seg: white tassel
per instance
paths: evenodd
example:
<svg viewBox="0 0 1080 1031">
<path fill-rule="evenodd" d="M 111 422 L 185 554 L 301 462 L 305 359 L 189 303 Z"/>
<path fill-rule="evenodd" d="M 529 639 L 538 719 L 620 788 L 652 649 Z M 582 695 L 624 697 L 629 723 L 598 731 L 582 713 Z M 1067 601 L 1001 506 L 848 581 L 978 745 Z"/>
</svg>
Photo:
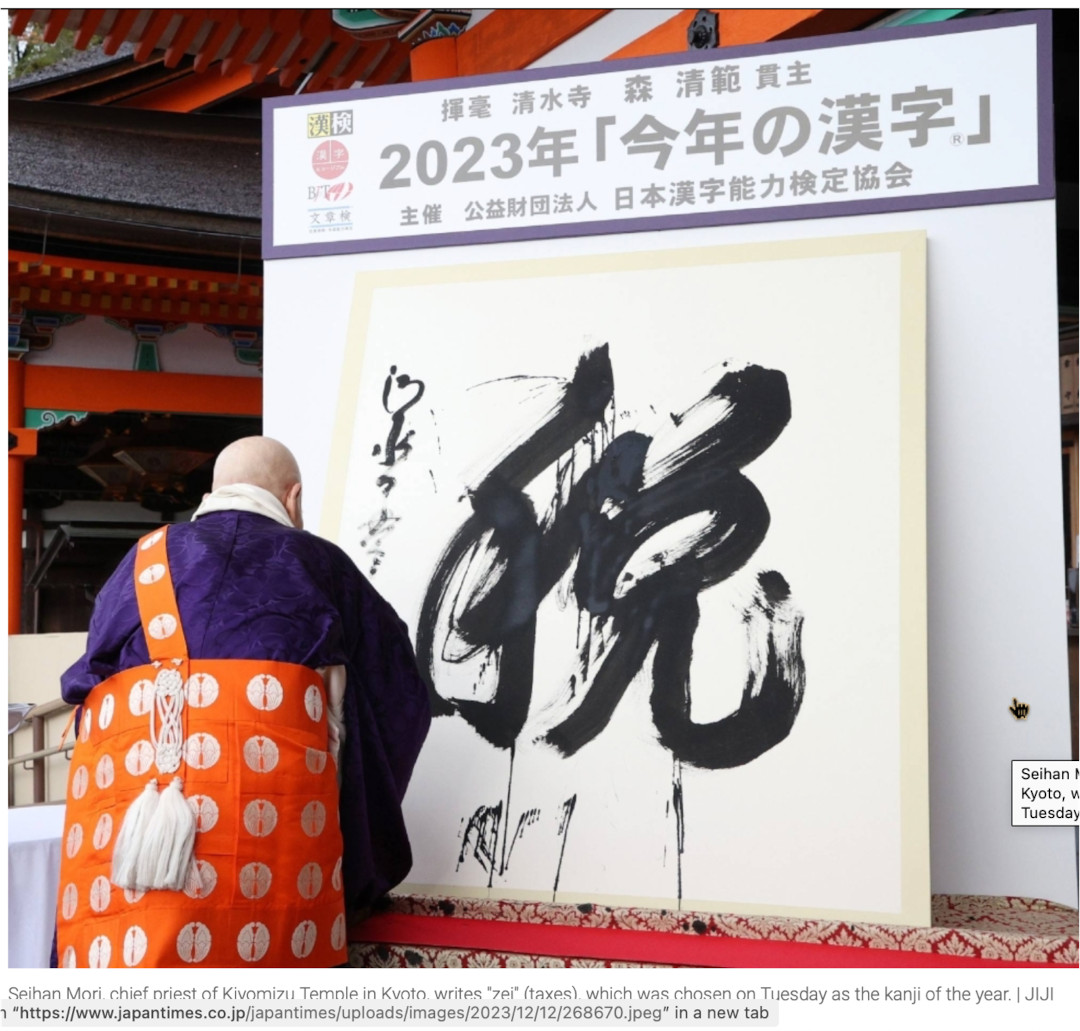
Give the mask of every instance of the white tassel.
<svg viewBox="0 0 1080 1031">
<path fill-rule="evenodd" d="M 187 882 L 190 866 L 193 879 L 191 887 L 196 890 L 202 886 L 198 868 L 192 861 L 196 824 L 195 816 L 183 794 L 183 780 L 177 776 L 161 794 L 156 810 L 145 831 L 137 862 L 136 877 L 137 887 L 141 889 L 159 889 L 182 890 Z"/>
<path fill-rule="evenodd" d="M 114 848 L 111 882 L 121 888 L 136 889 L 136 872 L 140 850 L 148 826 L 155 815 L 159 803 L 158 783 L 155 777 L 146 784 L 143 791 L 133 802 L 126 813 Z"/>
</svg>

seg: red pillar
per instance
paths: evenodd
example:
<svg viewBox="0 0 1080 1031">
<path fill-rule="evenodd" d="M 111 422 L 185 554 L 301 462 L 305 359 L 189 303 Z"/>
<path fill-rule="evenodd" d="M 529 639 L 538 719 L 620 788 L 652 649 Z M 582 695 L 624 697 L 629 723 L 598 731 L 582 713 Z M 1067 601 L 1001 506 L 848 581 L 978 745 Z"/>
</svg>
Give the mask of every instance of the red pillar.
<svg viewBox="0 0 1080 1031">
<path fill-rule="evenodd" d="M 457 54 L 457 37 L 449 36 L 426 41 L 410 50 L 411 80 L 415 82 L 457 77 L 458 73 Z"/>
<path fill-rule="evenodd" d="M 8 529 L 8 573 L 9 595 L 8 633 L 20 634 L 23 578 L 23 529 L 24 455 L 9 453 L 8 470 L 8 502 L 9 506 Z M 9 359 L 9 385 L 8 389 L 9 429 L 13 431 L 23 427 L 25 422 L 24 399 L 25 367 L 22 361 Z"/>
</svg>

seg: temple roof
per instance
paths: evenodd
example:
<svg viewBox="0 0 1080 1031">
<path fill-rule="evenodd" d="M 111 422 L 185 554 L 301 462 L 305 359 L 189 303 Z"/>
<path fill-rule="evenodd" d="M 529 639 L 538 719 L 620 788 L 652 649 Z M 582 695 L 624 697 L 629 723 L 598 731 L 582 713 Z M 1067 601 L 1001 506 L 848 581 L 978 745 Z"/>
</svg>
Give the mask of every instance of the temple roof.
<svg viewBox="0 0 1080 1031">
<path fill-rule="evenodd" d="M 43 86 L 63 80 L 71 80 L 88 74 L 99 75 L 110 67 L 122 66 L 131 62 L 135 48 L 133 44 L 125 43 L 112 54 L 108 54 L 100 47 L 91 47 L 85 50 L 72 50 L 53 64 L 22 75 L 17 80 L 10 80 L 8 86 L 9 95 L 38 94 Z"/>
<path fill-rule="evenodd" d="M 75 197 L 253 219 L 260 217 L 260 126 L 245 119 L 97 108 L 61 103 L 42 104 L 12 99 L 9 103 L 9 185 Z"/>
<path fill-rule="evenodd" d="M 258 259 L 261 227 L 261 143 L 259 123 L 243 118 L 104 108 L 59 102 L 41 103 L 11 98 L 9 102 L 9 232 L 12 247 L 34 251 L 48 234 L 84 241 L 98 252 L 109 245 L 176 256 L 187 252 L 220 257 L 234 270 L 242 243 L 250 260 Z"/>
</svg>

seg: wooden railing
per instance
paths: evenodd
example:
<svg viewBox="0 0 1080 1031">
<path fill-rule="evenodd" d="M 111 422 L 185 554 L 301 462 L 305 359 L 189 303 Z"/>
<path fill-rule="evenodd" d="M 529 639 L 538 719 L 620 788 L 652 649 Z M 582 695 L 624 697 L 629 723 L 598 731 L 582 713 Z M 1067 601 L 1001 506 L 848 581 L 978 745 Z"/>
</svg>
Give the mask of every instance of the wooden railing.
<svg viewBox="0 0 1080 1031">
<path fill-rule="evenodd" d="M 50 718 L 60 713 L 67 714 L 74 707 L 60 698 L 35 706 L 25 717 L 23 723 L 31 726 L 31 751 L 15 754 L 15 734 L 9 734 L 8 783 L 8 807 L 15 806 L 15 768 L 19 766 L 33 772 L 32 791 L 32 804 L 38 805 L 43 803 L 64 800 L 48 798 L 46 763 L 51 756 L 63 754 L 69 755 L 74 746 L 74 734 L 69 735 L 69 741 L 46 748 L 46 725 Z"/>
</svg>

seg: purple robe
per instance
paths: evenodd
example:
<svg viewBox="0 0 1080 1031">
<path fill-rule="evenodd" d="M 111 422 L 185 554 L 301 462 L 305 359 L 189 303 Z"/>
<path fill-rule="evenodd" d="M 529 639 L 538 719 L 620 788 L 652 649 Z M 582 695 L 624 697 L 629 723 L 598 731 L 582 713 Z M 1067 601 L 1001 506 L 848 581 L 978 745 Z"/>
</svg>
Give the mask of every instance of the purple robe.
<svg viewBox="0 0 1080 1031">
<path fill-rule="evenodd" d="M 363 907 L 400 882 L 407 874 L 413 861 L 400 805 L 430 722 L 428 690 L 420 675 L 405 625 L 339 547 L 321 538 L 255 514 L 231 511 L 208 514 L 191 523 L 170 525 L 167 543 L 171 573 L 190 657 L 206 659 L 268 659 L 312 666 L 345 665 L 348 674 L 344 708 L 345 740 L 341 761 L 341 826 L 344 842 L 343 872 L 346 909 Z M 99 592 L 90 624 L 86 654 L 61 676 L 64 700 L 78 705 L 98 683 L 118 671 L 149 662 L 134 591 L 134 548 Z"/>
</svg>

